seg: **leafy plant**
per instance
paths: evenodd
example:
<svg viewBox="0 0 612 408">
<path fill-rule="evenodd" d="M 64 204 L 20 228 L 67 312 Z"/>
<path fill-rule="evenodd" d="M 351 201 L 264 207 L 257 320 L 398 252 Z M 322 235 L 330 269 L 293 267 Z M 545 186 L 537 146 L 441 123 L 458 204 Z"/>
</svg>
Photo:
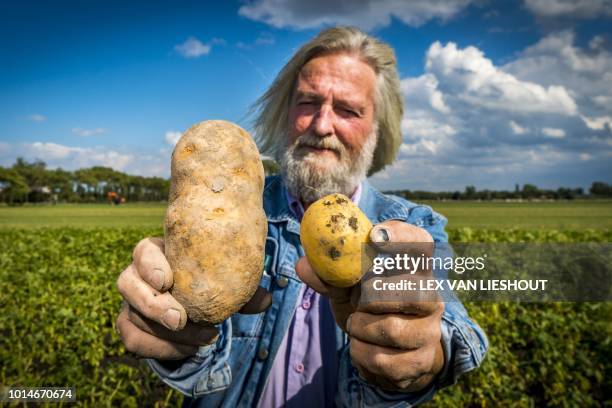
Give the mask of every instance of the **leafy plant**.
<svg viewBox="0 0 612 408">
<path fill-rule="evenodd" d="M 78 405 L 179 406 L 183 397 L 158 380 L 143 362 L 126 353 L 113 324 L 122 302 L 115 285 L 118 274 L 130 262 L 132 248 L 144 236 L 161 235 L 161 229 L 132 228 L 82 229 L 72 228 L 4 229 L 0 230 L 0 330 L 0 384 L 7 386 L 72 386 L 76 388 Z M 610 404 L 612 386 L 611 305 L 607 303 L 473 303 L 466 305 L 471 315 L 487 333 L 491 346 L 483 366 L 460 379 L 457 385 L 440 391 L 431 404 L 437 406 L 598 406 Z M 466 229 L 450 230 L 451 242 L 611 242 L 612 231 L 478 230 Z"/>
</svg>

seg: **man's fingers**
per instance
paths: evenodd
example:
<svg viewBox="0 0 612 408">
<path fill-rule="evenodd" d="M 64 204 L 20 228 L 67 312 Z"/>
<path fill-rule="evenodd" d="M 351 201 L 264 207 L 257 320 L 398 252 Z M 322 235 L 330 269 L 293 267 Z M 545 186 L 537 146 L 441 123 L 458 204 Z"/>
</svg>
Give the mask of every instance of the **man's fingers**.
<svg viewBox="0 0 612 408">
<path fill-rule="evenodd" d="M 124 345 L 127 350 L 142 357 L 159 359 L 164 360 L 179 360 L 196 354 L 199 347 L 175 343 L 161 339 L 154 336 L 141 330 L 130 321 L 127 308 L 124 308 L 118 317 L 116 325 Z"/>
<path fill-rule="evenodd" d="M 140 276 L 146 282 L 152 287 L 161 292 L 165 292 L 173 286 L 173 274 L 165 256 L 163 239 L 154 237 L 156 238 L 146 238 L 140 241 L 135 248 L 133 254 L 133 261 Z"/>
<path fill-rule="evenodd" d="M 356 312 L 351 315 L 348 331 L 351 337 L 354 337 L 364 342 L 400 349 L 411 350 L 423 347 L 434 340 L 439 341 L 441 335 L 439 325 L 435 323 L 437 316 L 422 318 L 414 316 L 399 314 L 384 314 L 380 315 L 358 312 Z"/>
<path fill-rule="evenodd" d="M 350 300 L 351 294 L 358 286 L 354 286 L 349 288 L 343 288 L 335 287 L 326 283 L 318 276 L 306 257 L 301 257 L 296 264 L 296 272 L 302 281 L 319 293 L 326 296 L 332 300 Z"/>
<path fill-rule="evenodd" d="M 359 298 L 359 284 L 350 288 L 339 288 L 328 285 L 319 278 L 309 263 L 306 257 L 301 257 L 296 264 L 296 272 L 302 281 L 319 293 L 329 298 L 332 307 L 334 311 L 334 317 L 340 328 L 346 331 L 346 322 L 349 315 L 354 312 Z"/>
<path fill-rule="evenodd" d="M 130 322 L 142 330 L 157 337 L 173 342 L 193 346 L 202 346 L 210 344 L 215 341 L 219 331 L 212 325 L 206 325 L 196 324 L 192 322 L 188 322 L 182 330 L 176 331 L 172 331 L 165 327 L 145 317 L 135 309 L 126 305 L 128 309 L 128 315 Z"/>
<path fill-rule="evenodd" d="M 325 295 L 329 294 L 329 285 L 325 284 L 318 276 L 308 261 L 306 257 L 301 257 L 296 264 L 296 272 L 302 281 L 319 293 Z"/>
<path fill-rule="evenodd" d="M 412 283 L 418 288 L 419 281 L 425 278 L 413 275 L 404 274 L 405 275 L 383 276 L 375 276 L 364 279 L 361 288 L 361 296 L 357 305 L 356 309 L 360 311 L 376 314 L 397 313 L 424 316 L 434 314 L 443 311 L 444 307 L 440 294 L 437 290 L 422 290 L 418 289 L 410 290 L 390 289 L 384 285 L 397 285 L 404 281 L 406 285 Z"/>
<path fill-rule="evenodd" d="M 135 266 L 131 263 L 121 274 L 118 279 L 117 286 L 124 299 L 146 317 L 165 326 L 171 330 L 179 330 L 183 328 L 187 321 L 187 315 L 185 310 L 182 305 L 167 292 L 163 294 L 153 288 L 143 281 L 136 270 Z"/>
<path fill-rule="evenodd" d="M 255 314 L 260 313 L 266 310 L 270 305 L 272 301 L 272 296 L 267 290 L 262 287 L 258 287 L 257 290 L 251 299 L 240 309 L 239 313 L 248 314 Z"/>
<path fill-rule="evenodd" d="M 350 341 L 350 355 L 355 365 L 360 366 L 374 375 L 384 377 L 399 388 L 404 388 L 415 381 L 420 379 L 425 375 L 432 372 L 435 353 L 435 347 L 430 347 L 409 351 L 371 344 L 360 340 L 351 336 Z"/>
</svg>

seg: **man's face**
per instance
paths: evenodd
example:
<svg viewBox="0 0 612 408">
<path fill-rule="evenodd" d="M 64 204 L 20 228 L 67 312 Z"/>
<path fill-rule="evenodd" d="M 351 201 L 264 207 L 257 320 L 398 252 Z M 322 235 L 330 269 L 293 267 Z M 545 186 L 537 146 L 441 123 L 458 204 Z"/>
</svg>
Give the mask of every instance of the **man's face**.
<svg viewBox="0 0 612 408">
<path fill-rule="evenodd" d="M 281 166 L 289 184 L 297 184 L 293 189 L 289 186 L 293 193 L 299 189 L 302 200 L 308 201 L 333 192 L 348 194 L 353 192 L 344 190 L 354 189 L 359 181 L 364 178 L 370 165 L 376 143 L 376 129 L 374 117 L 374 108 L 376 77 L 374 70 L 357 56 L 350 54 L 331 54 L 314 58 L 307 63 L 299 73 L 288 113 L 288 132 L 286 144 L 281 160 Z M 303 189 L 309 189 L 313 192 L 304 196 Z"/>
</svg>

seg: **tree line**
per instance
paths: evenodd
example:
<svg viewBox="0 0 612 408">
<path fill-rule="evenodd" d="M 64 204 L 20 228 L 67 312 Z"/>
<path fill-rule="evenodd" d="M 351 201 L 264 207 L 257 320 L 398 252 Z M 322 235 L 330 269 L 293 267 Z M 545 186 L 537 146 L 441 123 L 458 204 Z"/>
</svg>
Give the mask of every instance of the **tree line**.
<svg viewBox="0 0 612 408">
<path fill-rule="evenodd" d="M 570 200 L 580 198 L 612 198 L 612 185 L 604 182 L 593 182 L 588 192 L 585 192 L 583 188 L 572 188 L 560 187 L 556 190 L 548 189 L 541 189 L 532 184 L 525 184 L 521 187 L 517 184 L 514 191 L 483 189 L 485 190 L 477 190 L 475 186 L 466 186 L 463 191 L 446 191 L 439 192 L 402 190 L 388 191 L 385 193 L 394 194 L 410 200 L 514 200 Z"/>
<path fill-rule="evenodd" d="M 40 160 L 29 162 L 22 158 L 18 158 L 10 168 L 0 167 L 0 201 L 10 205 L 17 205 L 27 203 L 52 202 L 85 203 L 100 203 L 108 201 L 109 193 L 114 193 L 128 202 L 165 201 L 168 197 L 170 180 L 160 177 L 148 177 L 131 175 L 106 167 L 99 166 L 71 171 L 60 169 L 49 169 L 44 161 Z M 267 174 L 278 173 L 278 165 L 270 160 L 264 160 L 264 168 Z"/>
<path fill-rule="evenodd" d="M 164 178 L 131 175 L 105 167 L 99 166 L 71 171 L 60 169 L 48 169 L 45 162 L 41 160 L 29 162 L 19 157 L 12 166 L 7 168 L 0 166 L 0 201 L 10 205 L 17 205 L 25 203 L 54 202 L 83 203 L 100 203 L 108 201 L 109 193 L 114 193 L 128 202 L 153 201 L 166 201 L 168 196 L 170 181 Z M 581 188 L 560 188 L 556 190 L 540 189 L 533 185 L 525 184 L 521 189 L 517 184 L 514 191 L 478 190 L 473 186 L 467 186 L 464 191 L 440 192 L 402 190 L 388 192 L 413 200 L 496 200 L 519 199 L 562 199 L 612 197 L 612 185 L 602 182 L 593 182 L 588 194 Z M 264 159 L 263 164 L 266 175 L 276 174 L 280 171 L 278 164 L 272 160 Z"/>
</svg>

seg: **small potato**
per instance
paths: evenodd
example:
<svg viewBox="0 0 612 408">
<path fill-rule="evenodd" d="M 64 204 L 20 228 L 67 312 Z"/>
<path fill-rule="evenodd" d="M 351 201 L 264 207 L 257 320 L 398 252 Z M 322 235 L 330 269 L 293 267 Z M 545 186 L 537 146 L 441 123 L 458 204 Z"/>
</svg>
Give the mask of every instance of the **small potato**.
<svg viewBox="0 0 612 408">
<path fill-rule="evenodd" d="M 219 323 L 238 311 L 252 297 L 258 286 L 262 275 L 267 227 L 267 219 L 263 209 L 264 170 L 257 147 L 248 133 L 237 125 L 223 121 L 204 121 L 190 128 L 177 143 L 172 156 L 172 177 L 165 223 L 165 254 L 174 273 L 174 285 L 170 292 L 185 308 L 190 319 L 197 322 Z"/>
<path fill-rule="evenodd" d="M 362 264 L 362 254 L 363 246 L 369 241 L 369 233 L 372 228 L 372 224 L 362 211 L 347 197 L 341 194 L 333 194 L 324 197 L 310 205 L 306 211 L 302 220 L 300 236 L 308 261 L 321 279 L 332 286 L 341 287 L 349 287 L 359 282 L 365 269 Z"/>
</svg>

